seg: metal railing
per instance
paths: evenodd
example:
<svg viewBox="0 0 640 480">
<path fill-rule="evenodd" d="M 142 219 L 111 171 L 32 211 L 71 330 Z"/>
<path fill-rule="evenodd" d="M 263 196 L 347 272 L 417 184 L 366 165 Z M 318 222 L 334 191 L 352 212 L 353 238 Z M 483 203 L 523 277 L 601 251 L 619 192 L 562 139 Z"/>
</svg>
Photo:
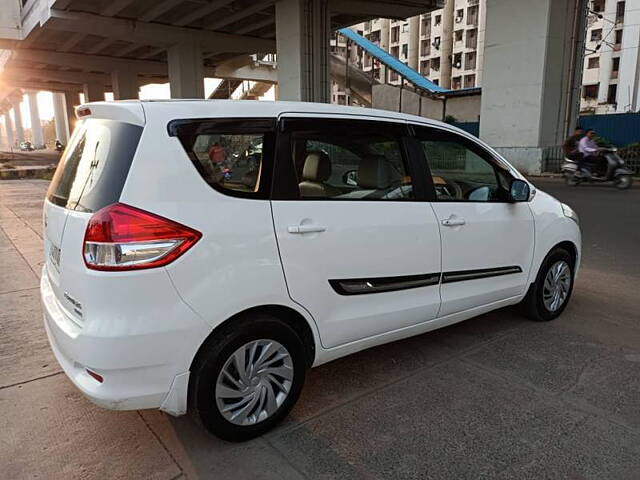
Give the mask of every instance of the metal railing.
<svg viewBox="0 0 640 480">
<path fill-rule="evenodd" d="M 556 146 L 552 147 L 547 147 L 543 150 L 542 171 L 546 173 L 560 173 L 561 166 L 565 159 L 565 155 L 561 146 Z M 618 148 L 618 154 L 625 162 L 625 166 L 634 172 L 635 175 L 640 175 L 640 145 Z"/>
</svg>

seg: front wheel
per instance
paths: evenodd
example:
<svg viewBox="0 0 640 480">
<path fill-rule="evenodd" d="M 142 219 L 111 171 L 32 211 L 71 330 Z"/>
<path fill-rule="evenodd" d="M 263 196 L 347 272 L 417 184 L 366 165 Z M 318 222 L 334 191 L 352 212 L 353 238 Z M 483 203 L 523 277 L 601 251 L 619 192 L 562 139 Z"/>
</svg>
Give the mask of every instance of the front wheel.
<svg viewBox="0 0 640 480">
<path fill-rule="evenodd" d="M 225 326 L 204 345 L 191 370 L 189 398 L 190 412 L 208 431 L 225 440 L 242 441 L 261 435 L 271 429 L 287 415 L 300 395 L 307 367 L 304 345 L 296 333 L 287 325 L 276 318 L 265 314 L 252 314 L 238 319 Z"/>
<path fill-rule="evenodd" d="M 531 285 L 527 294 L 521 303 L 521 307 L 525 315 L 535 321 L 549 321 L 558 317 L 566 307 L 572 294 L 574 275 L 574 260 L 566 250 L 561 248 L 556 248 L 545 258 L 539 271 L 535 282 Z"/>
<path fill-rule="evenodd" d="M 615 178 L 614 182 L 614 186 L 619 189 L 626 189 L 630 188 L 633 182 L 633 179 L 631 175 L 620 175 Z"/>
<path fill-rule="evenodd" d="M 577 186 L 579 182 L 579 180 L 576 176 L 575 174 L 574 174 L 569 173 L 565 174 L 565 180 L 567 185 L 570 186 Z"/>
</svg>

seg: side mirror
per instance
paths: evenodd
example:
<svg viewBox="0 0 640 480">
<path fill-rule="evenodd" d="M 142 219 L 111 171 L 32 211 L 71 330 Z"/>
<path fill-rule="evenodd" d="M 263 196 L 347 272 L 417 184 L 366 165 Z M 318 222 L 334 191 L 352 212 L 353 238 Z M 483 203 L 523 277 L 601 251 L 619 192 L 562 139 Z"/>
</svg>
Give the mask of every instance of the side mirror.
<svg viewBox="0 0 640 480">
<path fill-rule="evenodd" d="M 343 176 L 343 183 L 346 185 L 356 187 L 354 186 L 358 186 L 357 179 L 358 181 L 358 174 L 357 170 L 352 170 L 345 172 Z"/>
<path fill-rule="evenodd" d="M 510 189 L 509 196 L 511 202 L 528 202 L 530 195 L 530 187 L 528 183 L 520 179 L 514 179 L 511 184 Z"/>
</svg>

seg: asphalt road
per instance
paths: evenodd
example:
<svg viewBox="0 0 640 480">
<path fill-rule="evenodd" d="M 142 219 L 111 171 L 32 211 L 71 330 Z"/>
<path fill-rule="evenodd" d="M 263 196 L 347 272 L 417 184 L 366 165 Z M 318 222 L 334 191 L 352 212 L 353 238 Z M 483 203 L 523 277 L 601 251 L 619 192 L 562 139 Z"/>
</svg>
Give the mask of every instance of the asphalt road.
<svg viewBox="0 0 640 480">
<path fill-rule="evenodd" d="M 173 478 L 269 479 L 273 478 L 514 479 L 638 479 L 640 470 L 640 310 L 638 300 L 640 273 L 640 189 L 622 192 L 610 188 L 583 186 L 571 189 L 554 180 L 535 180 L 536 184 L 572 206 L 580 215 L 584 236 L 584 259 L 571 304 L 558 321 L 534 324 L 507 308 L 428 334 L 372 349 L 311 370 L 299 403 L 284 424 L 266 436 L 244 444 L 227 444 L 203 432 L 188 417 L 172 418 L 156 411 L 112 412 L 99 409 L 83 398 L 63 375 L 50 352 L 43 332 L 38 295 L 38 273 L 42 262 L 40 216 L 42 197 L 47 185 L 44 181 L 0 181 L 0 458 L 2 478 Z"/>
</svg>

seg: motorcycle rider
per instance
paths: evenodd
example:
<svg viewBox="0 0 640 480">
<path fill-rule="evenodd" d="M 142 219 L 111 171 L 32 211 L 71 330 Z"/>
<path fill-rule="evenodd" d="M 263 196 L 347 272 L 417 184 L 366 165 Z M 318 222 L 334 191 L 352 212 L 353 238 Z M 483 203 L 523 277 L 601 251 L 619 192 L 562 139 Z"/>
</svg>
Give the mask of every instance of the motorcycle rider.
<svg viewBox="0 0 640 480">
<path fill-rule="evenodd" d="M 568 137 L 565 141 L 563 145 L 563 151 L 566 158 L 573 161 L 577 162 L 579 171 L 583 166 L 583 156 L 580 152 L 578 148 L 578 144 L 580 140 L 584 134 L 582 127 L 578 126 L 575 130 L 574 134 Z"/>
<path fill-rule="evenodd" d="M 583 157 L 582 162 L 585 169 L 589 171 L 589 173 L 594 173 L 589 166 L 593 165 L 593 170 L 597 170 L 600 157 L 599 155 L 600 149 L 596 142 L 593 139 L 597 133 L 592 129 L 587 129 L 585 136 L 581 138 L 578 144 L 578 149 Z"/>
</svg>

